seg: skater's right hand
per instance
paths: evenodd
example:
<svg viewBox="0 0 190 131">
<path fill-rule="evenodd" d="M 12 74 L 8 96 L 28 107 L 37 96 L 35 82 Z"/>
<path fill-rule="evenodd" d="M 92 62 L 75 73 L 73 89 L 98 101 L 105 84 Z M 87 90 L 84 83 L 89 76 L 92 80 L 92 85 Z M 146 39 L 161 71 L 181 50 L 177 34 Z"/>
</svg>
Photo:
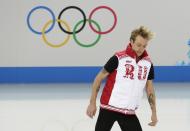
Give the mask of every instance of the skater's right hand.
<svg viewBox="0 0 190 131">
<path fill-rule="evenodd" d="M 93 115 L 94 117 L 97 109 L 96 104 L 90 103 L 87 108 L 86 114 L 91 118 L 93 118 Z"/>
</svg>

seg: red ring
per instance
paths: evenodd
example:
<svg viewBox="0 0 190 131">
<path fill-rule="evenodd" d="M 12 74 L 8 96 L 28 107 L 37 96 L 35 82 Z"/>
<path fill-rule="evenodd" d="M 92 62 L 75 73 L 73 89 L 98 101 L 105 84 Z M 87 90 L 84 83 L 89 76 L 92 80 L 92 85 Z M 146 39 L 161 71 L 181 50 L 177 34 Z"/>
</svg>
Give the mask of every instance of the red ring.
<svg viewBox="0 0 190 131">
<path fill-rule="evenodd" d="M 114 11 L 114 10 L 107 6 L 98 6 L 100 7 L 95 7 L 97 8 L 93 9 L 89 16 L 89 24 L 91 29 L 95 32 L 99 34 L 106 34 L 110 32 L 115 28 L 117 21 L 117 17 L 115 12 Z M 95 29 L 94 28 L 92 25 L 91 21 L 90 21 L 94 12 L 102 8 L 107 9 L 112 12 L 112 13 L 114 17 L 114 23 L 112 27 L 108 30 L 103 32 L 104 31 L 100 32 L 102 31 L 98 31 Z"/>
</svg>

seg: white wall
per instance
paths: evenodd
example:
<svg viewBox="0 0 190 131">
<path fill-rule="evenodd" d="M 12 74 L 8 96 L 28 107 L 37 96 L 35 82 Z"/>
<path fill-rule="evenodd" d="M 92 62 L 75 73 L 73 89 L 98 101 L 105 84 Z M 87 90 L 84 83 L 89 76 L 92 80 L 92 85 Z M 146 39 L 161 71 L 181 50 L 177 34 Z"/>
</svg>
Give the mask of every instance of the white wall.
<svg viewBox="0 0 190 131">
<path fill-rule="evenodd" d="M 48 84 L 44 85 L 30 84 L 25 85 L 25 84 L 12 85 L 0 85 L 0 130 L 3 131 L 57 131 L 93 131 L 97 116 L 92 120 L 85 115 L 86 107 L 88 103 L 90 94 L 90 84 Z M 159 122 L 157 126 L 153 128 L 147 125 L 150 119 L 150 109 L 147 101 L 144 96 L 141 105 L 137 113 L 141 122 L 143 129 L 147 131 L 161 131 L 170 130 L 174 131 L 183 130 L 189 130 L 190 114 L 190 91 L 189 84 L 178 83 L 168 84 L 160 84 L 156 83 L 155 85 L 157 97 L 157 104 L 158 116 Z M 120 129 L 116 123 L 111 131 L 117 131 Z"/>
<path fill-rule="evenodd" d="M 177 61 L 182 60 L 186 61 L 190 59 L 186 56 L 189 49 L 187 42 L 190 37 L 189 25 L 190 21 L 189 13 L 190 11 L 189 7 L 190 1 L 188 0 L 159 0 L 155 1 L 149 0 L 144 1 L 134 0 L 119 1 L 113 0 L 105 1 L 107 0 L 99 0 L 93 1 L 85 0 L 81 1 L 71 0 L 58 1 L 52 0 L 45 1 L 7 0 L 1 0 L 0 9 L 1 22 L 0 27 L 0 39 L 1 43 L 0 54 L 0 66 L 102 66 L 116 51 L 125 49 L 128 42 L 131 30 L 142 25 L 149 27 L 152 31 L 156 33 L 156 37 L 151 41 L 148 49 L 155 65 L 175 65 Z M 91 48 L 83 48 L 77 45 L 72 37 L 65 46 L 56 49 L 46 45 L 42 39 L 42 35 L 37 35 L 31 32 L 27 26 L 26 19 L 28 14 L 31 9 L 40 5 L 47 6 L 52 10 L 57 18 L 61 10 L 66 7 L 72 5 L 77 6 L 84 10 L 87 17 L 94 8 L 101 5 L 105 5 L 111 7 L 116 12 L 118 20 L 117 25 L 111 33 L 103 35 L 97 45 Z M 46 11 L 38 10 L 31 16 L 31 24 L 36 30 L 40 30 L 51 17 Z M 94 19 L 101 25 L 102 30 L 109 29 L 113 23 L 113 17 L 109 11 L 103 10 L 95 13 Z M 59 43 L 65 39 L 66 34 L 60 31 L 56 22 L 55 27 L 51 32 L 47 34 L 47 38 L 50 42 Z M 82 42 L 93 42 L 97 36 L 88 26 L 88 23 L 86 27 L 78 36 Z M 65 17 L 72 29 L 76 21 L 81 20 L 80 13 L 72 11 L 65 14 Z"/>
</svg>

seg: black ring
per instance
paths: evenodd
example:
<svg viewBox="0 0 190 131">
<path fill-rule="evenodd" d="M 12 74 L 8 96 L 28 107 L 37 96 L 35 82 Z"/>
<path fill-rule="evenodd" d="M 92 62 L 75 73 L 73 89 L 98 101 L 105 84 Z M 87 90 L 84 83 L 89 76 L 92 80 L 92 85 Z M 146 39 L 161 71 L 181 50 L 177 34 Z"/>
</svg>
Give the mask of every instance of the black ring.
<svg viewBox="0 0 190 131">
<path fill-rule="evenodd" d="M 74 6 L 69 6 L 65 8 L 64 8 L 60 13 L 58 17 L 58 19 L 60 19 L 62 14 L 64 14 L 62 13 L 68 9 L 76 9 L 82 13 L 84 21 L 83 24 L 80 29 L 75 32 L 75 33 L 79 33 L 85 26 L 86 22 L 86 16 L 82 9 L 78 7 Z M 58 22 L 58 24 L 61 30 L 66 33 L 69 34 L 73 34 L 73 32 L 66 31 L 63 27 L 62 27 L 60 22 Z"/>
</svg>

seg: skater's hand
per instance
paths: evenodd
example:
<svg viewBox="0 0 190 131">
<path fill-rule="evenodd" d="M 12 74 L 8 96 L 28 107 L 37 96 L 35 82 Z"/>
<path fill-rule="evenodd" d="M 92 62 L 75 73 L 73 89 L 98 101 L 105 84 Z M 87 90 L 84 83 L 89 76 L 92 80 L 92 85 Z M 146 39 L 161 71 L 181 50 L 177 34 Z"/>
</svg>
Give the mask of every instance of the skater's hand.
<svg viewBox="0 0 190 131">
<path fill-rule="evenodd" d="M 96 104 L 94 104 L 90 103 L 87 108 L 86 114 L 91 118 L 93 118 L 93 115 L 94 117 L 97 109 Z"/>
<path fill-rule="evenodd" d="M 151 122 L 147 125 L 152 126 L 156 126 L 156 125 L 158 121 L 156 113 L 152 113 L 151 120 Z"/>
</svg>

